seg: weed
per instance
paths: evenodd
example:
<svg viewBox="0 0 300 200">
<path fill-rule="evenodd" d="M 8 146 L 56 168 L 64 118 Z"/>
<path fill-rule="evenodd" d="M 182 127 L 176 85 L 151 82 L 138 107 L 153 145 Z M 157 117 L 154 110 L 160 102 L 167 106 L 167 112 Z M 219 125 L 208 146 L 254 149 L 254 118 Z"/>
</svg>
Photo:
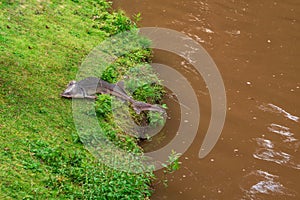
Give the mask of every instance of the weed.
<svg viewBox="0 0 300 200">
<path fill-rule="evenodd" d="M 179 162 L 179 158 L 181 155 L 180 153 L 176 153 L 173 149 L 170 155 L 169 154 L 169 159 L 166 161 L 168 162 L 161 165 L 164 167 L 164 177 L 162 178 L 162 182 L 165 187 L 168 187 L 168 182 L 167 175 L 172 173 L 180 169 L 181 162 Z"/>
<path fill-rule="evenodd" d="M 133 16 L 134 17 L 134 21 L 137 22 L 141 21 L 142 20 L 141 13 L 138 13 Z"/>
<path fill-rule="evenodd" d="M 173 149 L 170 155 L 169 154 L 169 159 L 167 160 L 167 164 L 163 164 L 164 169 L 165 167 L 164 173 L 172 173 L 180 168 L 180 166 L 181 162 L 179 162 L 179 158 L 181 155 L 180 153 L 176 153 Z"/>
</svg>

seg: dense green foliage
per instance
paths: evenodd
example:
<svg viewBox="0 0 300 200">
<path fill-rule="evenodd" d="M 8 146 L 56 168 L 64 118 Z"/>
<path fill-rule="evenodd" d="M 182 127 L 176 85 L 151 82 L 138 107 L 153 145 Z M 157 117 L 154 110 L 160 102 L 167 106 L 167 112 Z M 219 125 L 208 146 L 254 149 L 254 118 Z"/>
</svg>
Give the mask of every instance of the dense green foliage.
<svg viewBox="0 0 300 200">
<path fill-rule="evenodd" d="M 61 99 L 59 95 L 65 88 L 68 81 L 74 79 L 81 62 L 94 46 L 110 36 L 135 27 L 134 23 L 121 12 L 110 12 L 110 4 L 103 0 L 82 0 L 64 1 L 23 1 L 5 0 L 0 2 L 0 132 L 0 199 L 144 199 L 151 195 L 150 182 L 153 177 L 153 173 L 133 174 L 114 170 L 100 163 L 85 149 L 77 135 L 73 122 L 70 100 Z M 103 95 L 96 101 L 96 109 L 100 123 L 107 136 L 115 143 L 121 147 L 130 151 L 142 151 L 136 144 L 137 139 L 122 133 L 111 120 L 110 106 L 111 106 L 110 96 Z M 105 80 L 116 83 L 129 68 L 138 64 L 143 65 L 150 60 L 151 52 L 146 49 L 142 49 L 122 56 L 107 68 L 102 77 Z M 141 82 L 137 84 L 128 81 L 126 87 L 132 88 L 133 96 L 137 99 L 159 104 L 162 94 L 162 88 L 156 84 L 152 87 L 148 84 Z M 140 121 L 154 119 L 159 122 L 159 117 L 154 114 L 147 116 L 143 114 Z"/>
</svg>

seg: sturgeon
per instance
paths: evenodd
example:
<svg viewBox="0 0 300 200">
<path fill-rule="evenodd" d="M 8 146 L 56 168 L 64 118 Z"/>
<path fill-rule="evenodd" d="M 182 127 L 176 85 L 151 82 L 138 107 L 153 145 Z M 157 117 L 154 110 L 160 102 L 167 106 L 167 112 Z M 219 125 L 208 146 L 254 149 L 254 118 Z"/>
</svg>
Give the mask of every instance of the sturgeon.
<svg viewBox="0 0 300 200">
<path fill-rule="evenodd" d="M 61 94 L 62 97 L 67 98 L 84 99 L 82 98 L 91 99 L 96 99 L 98 94 L 109 94 L 118 98 L 125 101 L 129 102 L 136 113 L 139 114 L 143 111 L 155 111 L 163 113 L 167 112 L 163 108 L 159 106 L 135 100 L 130 96 L 126 92 L 124 88 L 124 83 L 125 82 L 121 81 L 115 84 L 109 83 L 101 79 L 94 77 L 88 77 L 78 82 L 74 80 L 70 81 L 68 85 L 66 90 Z"/>
</svg>

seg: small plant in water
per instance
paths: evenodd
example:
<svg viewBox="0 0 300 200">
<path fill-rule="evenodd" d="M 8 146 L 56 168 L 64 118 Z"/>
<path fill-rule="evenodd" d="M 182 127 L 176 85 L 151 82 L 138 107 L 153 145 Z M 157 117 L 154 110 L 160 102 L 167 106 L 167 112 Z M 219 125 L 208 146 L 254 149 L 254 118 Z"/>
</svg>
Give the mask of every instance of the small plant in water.
<svg viewBox="0 0 300 200">
<path fill-rule="evenodd" d="M 163 172 L 164 172 L 164 177 L 162 181 L 164 186 L 167 187 L 168 185 L 168 180 L 166 176 L 168 175 L 166 174 L 170 174 L 180 169 L 181 161 L 180 163 L 179 158 L 181 155 L 180 153 L 176 153 L 173 149 L 171 153 L 171 154 L 166 162 L 168 164 L 163 164 L 161 165 L 165 168 Z"/>
<path fill-rule="evenodd" d="M 134 20 L 136 23 L 142 20 L 141 13 L 138 13 L 133 16 Z"/>
<path fill-rule="evenodd" d="M 181 155 L 180 153 L 176 153 L 173 149 L 170 156 L 169 154 L 169 159 L 167 161 L 168 164 L 163 164 L 161 165 L 165 168 L 164 172 L 165 174 L 168 173 L 172 173 L 180 168 L 180 166 L 181 162 L 179 162 L 179 158 Z"/>
</svg>

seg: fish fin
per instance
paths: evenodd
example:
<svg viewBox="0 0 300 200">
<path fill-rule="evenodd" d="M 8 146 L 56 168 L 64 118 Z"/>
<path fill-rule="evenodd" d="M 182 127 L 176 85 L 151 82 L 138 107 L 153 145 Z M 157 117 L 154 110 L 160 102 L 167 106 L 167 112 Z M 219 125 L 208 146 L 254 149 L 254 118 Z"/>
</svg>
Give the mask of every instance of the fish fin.
<svg viewBox="0 0 300 200">
<path fill-rule="evenodd" d="M 125 90 L 125 86 L 124 81 L 120 81 L 115 84 L 121 89 L 122 93 L 123 91 L 126 95 L 127 94 Z"/>
<path fill-rule="evenodd" d="M 132 106 L 136 113 L 139 114 L 143 111 L 147 111 L 145 110 L 152 111 L 156 111 L 162 113 L 166 113 L 165 109 L 164 109 L 161 107 L 157 105 L 153 105 L 148 103 L 137 101 L 132 103 Z"/>
<path fill-rule="evenodd" d="M 88 95 L 83 98 L 92 99 L 97 99 L 97 96 L 95 95 Z"/>
</svg>

